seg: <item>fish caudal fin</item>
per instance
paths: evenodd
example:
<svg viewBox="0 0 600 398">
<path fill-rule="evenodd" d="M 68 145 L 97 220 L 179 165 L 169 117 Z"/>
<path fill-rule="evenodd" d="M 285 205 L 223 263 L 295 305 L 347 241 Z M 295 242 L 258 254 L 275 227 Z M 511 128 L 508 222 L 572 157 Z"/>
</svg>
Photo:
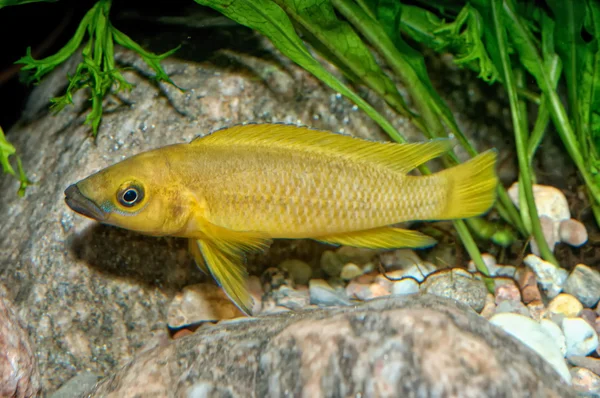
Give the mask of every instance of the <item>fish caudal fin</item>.
<svg viewBox="0 0 600 398">
<path fill-rule="evenodd" d="M 460 219 L 472 217 L 480 215 L 488 211 L 494 203 L 496 196 L 496 188 L 498 183 L 498 179 L 495 168 L 497 156 L 496 150 L 489 150 L 464 163 L 436 174 L 437 175 L 444 175 L 450 179 L 450 190 L 447 202 L 447 206 L 439 219 Z"/>
</svg>

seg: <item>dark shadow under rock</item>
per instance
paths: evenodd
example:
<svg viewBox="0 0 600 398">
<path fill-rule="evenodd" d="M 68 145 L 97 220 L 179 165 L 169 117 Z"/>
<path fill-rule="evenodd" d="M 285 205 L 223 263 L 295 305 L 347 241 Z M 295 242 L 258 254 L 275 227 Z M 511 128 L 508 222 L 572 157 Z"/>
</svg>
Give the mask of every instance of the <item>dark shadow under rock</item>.
<svg viewBox="0 0 600 398">
<path fill-rule="evenodd" d="M 194 334 L 150 349 L 94 388 L 90 396 L 97 397 L 109 395 L 122 397 L 147 396 L 192 396 L 245 397 L 316 396 L 339 397 L 348 396 L 453 397 L 571 397 L 575 395 L 548 363 L 531 350 L 466 307 L 449 300 L 429 295 L 378 299 L 356 306 L 313 310 L 230 321 L 200 329 Z"/>
</svg>

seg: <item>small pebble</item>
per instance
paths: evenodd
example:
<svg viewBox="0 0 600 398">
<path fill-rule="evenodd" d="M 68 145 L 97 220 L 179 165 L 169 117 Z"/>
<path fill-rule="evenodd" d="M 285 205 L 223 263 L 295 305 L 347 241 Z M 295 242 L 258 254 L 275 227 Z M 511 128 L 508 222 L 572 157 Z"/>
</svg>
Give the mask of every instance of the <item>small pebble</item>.
<svg viewBox="0 0 600 398">
<path fill-rule="evenodd" d="M 570 212 L 567 200 L 562 191 L 552 186 L 534 184 L 533 189 L 534 199 L 539 216 L 546 216 L 555 221 L 559 222 L 571 218 Z M 508 192 L 509 196 L 515 205 L 519 208 L 519 185 L 517 181 L 509 188 Z"/>
<path fill-rule="evenodd" d="M 388 278 L 394 280 L 398 280 L 409 277 L 414 279 L 418 282 L 422 282 L 428 276 L 437 270 L 437 267 L 431 263 L 427 262 L 422 263 L 417 265 L 413 265 L 401 270 L 397 270 L 388 272 L 386 274 Z"/>
<path fill-rule="evenodd" d="M 548 305 L 548 311 L 554 314 L 558 314 L 562 315 L 566 317 L 576 317 L 584 307 L 574 296 L 566 293 L 562 293 L 552 299 Z"/>
<path fill-rule="evenodd" d="M 310 299 L 308 290 L 299 290 L 293 289 L 287 286 L 281 286 L 275 291 L 273 293 L 276 305 L 287 308 L 293 310 L 299 310 L 305 307 L 310 303 Z"/>
<path fill-rule="evenodd" d="M 364 272 L 359 266 L 353 263 L 347 263 L 342 268 L 340 277 L 344 280 L 348 281 L 353 279 L 363 274 Z"/>
<path fill-rule="evenodd" d="M 169 306 L 167 316 L 167 322 L 170 328 L 178 329 L 185 326 L 202 322 L 210 322 L 241 317 L 245 316 L 227 296 L 221 288 L 213 284 L 203 283 L 184 287 L 182 292 L 177 294 Z"/>
<path fill-rule="evenodd" d="M 474 278 L 467 270 L 459 268 L 449 270 L 444 270 L 434 274 L 429 275 L 421 287 L 424 292 L 443 297 L 451 298 L 464 304 L 468 305 L 480 314 L 484 306 L 487 293 L 487 288 L 482 280 Z"/>
<path fill-rule="evenodd" d="M 393 251 L 385 252 L 380 254 L 380 261 L 383 266 L 387 271 L 402 270 L 409 268 L 415 265 L 421 265 L 423 261 L 413 250 L 409 249 L 399 249 Z"/>
<path fill-rule="evenodd" d="M 548 311 L 547 310 L 545 306 L 541 300 L 535 300 L 527 304 L 527 309 L 528 307 L 530 317 L 536 321 L 540 321 L 546 317 Z"/>
<path fill-rule="evenodd" d="M 364 267 L 368 263 L 378 254 L 377 250 L 372 249 L 360 248 L 349 246 L 341 246 L 336 252 L 337 255 L 344 264 L 349 263 L 353 263 Z"/>
<path fill-rule="evenodd" d="M 514 280 L 510 279 L 496 278 L 494 281 L 496 285 L 495 290 L 495 296 L 496 304 L 500 303 L 499 302 L 507 300 L 508 301 L 521 302 L 521 295 L 519 290 Z"/>
<path fill-rule="evenodd" d="M 584 319 L 576 317 L 567 317 L 562 320 L 562 329 L 565 336 L 567 349 L 566 356 L 586 356 L 588 355 L 598 348 L 598 336 L 596 332 Z"/>
<path fill-rule="evenodd" d="M 496 258 L 492 255 L 488 253 L 482 253 L 481 255 L 482 259 L 488 270 L 490 276 L 495 276 L 497 268 L 497 262 Z M 473 260 L 468 261 L 468 271 L 474 273 L 478 271 Z"/>
<path fill-rule="evenodd" d="M 494 294 L 488 293 L 486 296 L 484 307 L 480 313 L 480 315 L 489 320 L 496 312 L 496 307 Z"/>
<path fill-rule="evenodd" d="M 545 261 L 533 254 L 530 254 L 524 258 L 524 262 L 528 267 L 532 269 L 536 276 L 536 278 L 539 284 L 546 293 L 547 297 L 551 299 L 557 296 L 562 290 L 568 276 L 568 272 L 564 269 L 557 267 L 551 263 Z"/>
<path fill-rule="evenodd" d="M 526 304 L 536 301 L 542 301 L 541 294 L 537 285 L 537 282 L 535 274 L 531 269 L 525 268 L 523 272 L 519 276 L 519 285 L 521 289 L 521 293 L 523 301 Z"/>
<path fill-rule="evenodd" d="M 328 275 L 334 277 L 340 276 L 340 274 L 345 263 L 338 255 L 335 251 L 327 250 L 322 253 L 320 260 L 320 265 L 322 270 Z"/>
<path fill-rule="evenodd" d="M 320 279 L 311 279 L 309 282 L 309 287 L 310 303 L 321 306 L 349 305 L 350 303 L 346 298 L 336 293 L 332 287 L 324 280 Z"/>
<path fill-rule="evenodd" d="M 513 301 L 505 300 L 498 303 L 496 307 L 496 314 L 503 313 L 511 313 L 518 314 L 529 317 L 530 315 L 529 309 L 520 301 Z"/>
<path fill-rule="evenodd" d="M 562 355 L 565 356 L 567 351 L 566 346 L 566 340 L 563 332 L 561 328 L 554 322 L 550 320 L 546 319 L 542 319 L 540 322 L 540 326 L 543 332 L 549 336 L 559 349 Z"/>
<path fill-rule="evenodd" d="M 597 271 L 583 264 L 577 264 L 568 277 L 564 286 L 564 291 L 573 295 L 579 299 L 586 307 L 592 308 L 600 301 L 600 273 Z"/>
<path fill-rule="evenodd" d="M 179 330 L 173 334 L 173 339 L 179 339 L 192 334 L 194 333 L 192 330 L 185 328 Z"/>
<path fill-rule="evenodd" d="M 391 293 L 394 295 L 406 295 L 419 293 L 419 286 L 418 282 L 411 278 L 406 278 L 392 283 Z"/>
<path fill-rule="evenodd" d="M 575 390 L 582 393 L 584 397 L 600 397 L 600 376 L 594 373 L 589 370 L 584 368 L 577 367 L 571 369 L 572 381 L 572 385 Z"/>
<path fill-rule="evenodd" d="M 587 321 L 589 325 L 595 328 L 596 324 L 597 315 L 596 312 L 589 308 L 583 308 L 581 312 L 577 315 Z"/>
<path fill-rule="evenodd" d="M 276 289 L 283 285 L 290 286 L 294 286 L 293 280 L 290 276 L 290 273 L 285 269 L 281 269 L 273 267 L 269 267 L 262 273 L 261 277 L 261 281 L 265 292 L 269 292 Z"/>
<path fill-rule="evenodd" d="M 362 289 L 355 294 L 357 298 L 364 301 L 379 297 L 382 297 L 390 295 L 390 291 L 385 288 L 379 284 L 375 283 L 366 286 L 366 289 Z"/>
<path fill-rule="evenodd" d="M 513 313 L 502 313 L 494 315 L 489 322 L 499 327 L 535 351 L 553 367 L 562 378 L 569 384 L 571 380 L 571 376 L 563 355 L 556 343 L 551 335 L 547 334 L 546 330 L 537 322 L 526 316 Z"/>
<path fill-rule="evenodd" d="M 582 223 L 577 220 L 570 218 L 572 219 L 564 220 L 559 224 L 559 236 L 561 241 L 575 247 L 579 247 L 586 243 L 588 239 L 588 235 L 587 231 L 585 227 Z"/>
<path fill-rule="evenodd" d="M 374 282 L 380 285 L 384 288 L 389 291 L 391 291 L 394 281 L 387 278 L 386 276 L 380 274 L 375 276 Z"/>
<path fill-rule="evenodd" d="M 296 284 L 307 285 L 309 280 L 312 275 L 312 270 L 309 264 L 303 261 L 295 259 L 288 259 L 280 263 L 278 267 L 282 269 L 287 270 Z"/>
<path fill-rule="evenodd" d="M 600 359 L 582 356 L 572 356 L 567 358 L 568 362 L 575 366 L 585 368 L 591 371 L 600 377 Z"/>
</svg>

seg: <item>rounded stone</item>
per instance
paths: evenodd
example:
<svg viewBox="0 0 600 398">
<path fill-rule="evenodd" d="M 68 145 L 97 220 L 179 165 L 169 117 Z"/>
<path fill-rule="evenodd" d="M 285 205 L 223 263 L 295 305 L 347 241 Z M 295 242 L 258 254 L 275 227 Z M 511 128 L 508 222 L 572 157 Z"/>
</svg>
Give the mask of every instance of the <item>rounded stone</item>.
<svg viewBox="0 0 600 398">
<path fill-rule="evenodd" d="M 414 294 L 419 293 L 419 285 L 417 281 L 411 278 L 405 278 L 395 282 L 392 284 L 391 293 L 394 295 L 403 295 Z"/>
<path fill-rule="evenodd" d="M 586 356 L 588 355 L 598 348 L 598 335 L 592 326 L 587 323 L 583 318 L 573 317 L 567 317 L 562 320 L 562 329 L 565 336 L 567 349 L 566 356 Z"/>
<path fill-rule="evenodd" d="M 288 271 L 295 283 L 299 284 L 306 285 L 310 279 L 312 275 L 312 270 L 309 264 L 303 261 L 295 259 L 289 259 L 285 260 L 279 264 L 279 268 L 283 269 Z"/>
<path fill-rule="evenodd" d="M 586 229 L 584 225 L 579 221 L 571 218 L 572 219 L 564 220 L 559 224 L 559 236 L 561 241 L 575 247 L 579 247 L 586 243 L 588 239 L 588 234 Z"/>
<path fill-rule="evenodd" d="M 357 265 L 353 263 L 348 263 L 343 266 L 340 276 L 342 280 L 351 280 L 363 274 L 364 272 L 362 268 Z"/>
<path fill-rule="evenodd" d="M 548 305 L 548 312 L 555 314 L 560 314 L 566 317 L 574 317 L 578 315 L 581 311 L 583 307 L 582 303 L 573 296 L 566 293 L 562 293 L 552 299 Z"/>
<path fill-rule="evenodd" d="M 477 312 L 481 312 L 485 304 L 487 293 L 487 289 L 483 281 L 475 278 L 464 269 L 455 269 L 429 275 L 422 285 L 423 291 L 430 294 L 450 298 L 468 305 Z"/>
</svg>

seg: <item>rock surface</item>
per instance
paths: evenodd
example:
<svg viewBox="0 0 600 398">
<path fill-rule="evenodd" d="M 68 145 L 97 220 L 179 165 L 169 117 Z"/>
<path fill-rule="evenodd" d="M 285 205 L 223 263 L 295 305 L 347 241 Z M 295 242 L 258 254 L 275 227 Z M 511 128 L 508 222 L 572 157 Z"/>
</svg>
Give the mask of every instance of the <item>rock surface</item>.
<svg viewBox="0 0 600 398">
<path fill-rule="evenodd" d="M 262 397 L 297 396 L 456 396 L 471 397 L 494 396 L 518 396 L 575 397 L 573 392 L 541 357 L 464 306 L 446 299 L 427 295 L 376 299 L 362 305 L 324 309 L 227 322 L 199 330 L 194 334 L 167 344 L 161 345 L 138 356 L 133 362 L 101 382 L 90 393 L 91 397 L 108 396 L 130 397 L 139 396 L 258 396 Z"/>
<path fill-rule="evenodd" d="M 125 77 L 136 86 L 134 90 L 109 97 L 105 102 L 105 114 L 95 142 L 88 126 L 82 125 L 87 113 L 84 93 L 74 96 L 75 106 L 67 108 L 56 116 L 48 115 L 28 124 L 20 123 L 6 134 L 19 151 L 24 167 L 38 184 L 30 187 L 23 199 L 16 195 L 17 184 L 13 178 L 0 177 L 0 213 L 3 219 L 0 225 L 0 287 L 28 327 L 37 351 L 44 390 L 51 392 L 83 369 L 103 375 L 126 362 L 149 341 L 168 337 L 166 323 L 169 301 L 185 286 L 205 281 L 214 283 L 196 268 L 187 252 L 186 242 L 178 239 L 146 237 L 132 232 L 100 225 L 73 213 L 64 203 L 64 188 L 102 168 L 140 152 L 173 143 L 187 142 L 198 135 L 243 122 L 274 122 L 299 123 L 374 139 L 386 139 L 374 123 L 348 101 L 322 86 L 316 79 L 276 53 L 267 61 L 243 53 L 233 62 L 199 63 L 171 58 L 162 63 L 175 82 L 188 91 L 183 92 L 169 85 L 155 83 L 145 77 L 152 74 L 138 57 L 127 51 L 115 49 L 119 62 L 133 69 L 125 72 Z M 265 255 L 249 257 L 248 266 L 253 273 L 289 258 L 307 260 L 315 257 L 316 243 L 304 241 L 291 244 L 277 241 Z M 254 43 L 262 54 L 272 51 L 270 44 L 260 39 Z M 270 69 L 269 80 L 262 80 L 254 71 Z M 402 129 L 415 139 L 419 136 L 407 125 Z"/>
<path fill-rule="evenodd" d="M 22 326 L 17 315 L 11 305 L 5 298 L 0 295 L 0 397 L 5 397 L 22 398 L 35 396 L 40 390 L 40 377 L 35 357 L 29 339 L 28 332 Z"/>
</svg>

